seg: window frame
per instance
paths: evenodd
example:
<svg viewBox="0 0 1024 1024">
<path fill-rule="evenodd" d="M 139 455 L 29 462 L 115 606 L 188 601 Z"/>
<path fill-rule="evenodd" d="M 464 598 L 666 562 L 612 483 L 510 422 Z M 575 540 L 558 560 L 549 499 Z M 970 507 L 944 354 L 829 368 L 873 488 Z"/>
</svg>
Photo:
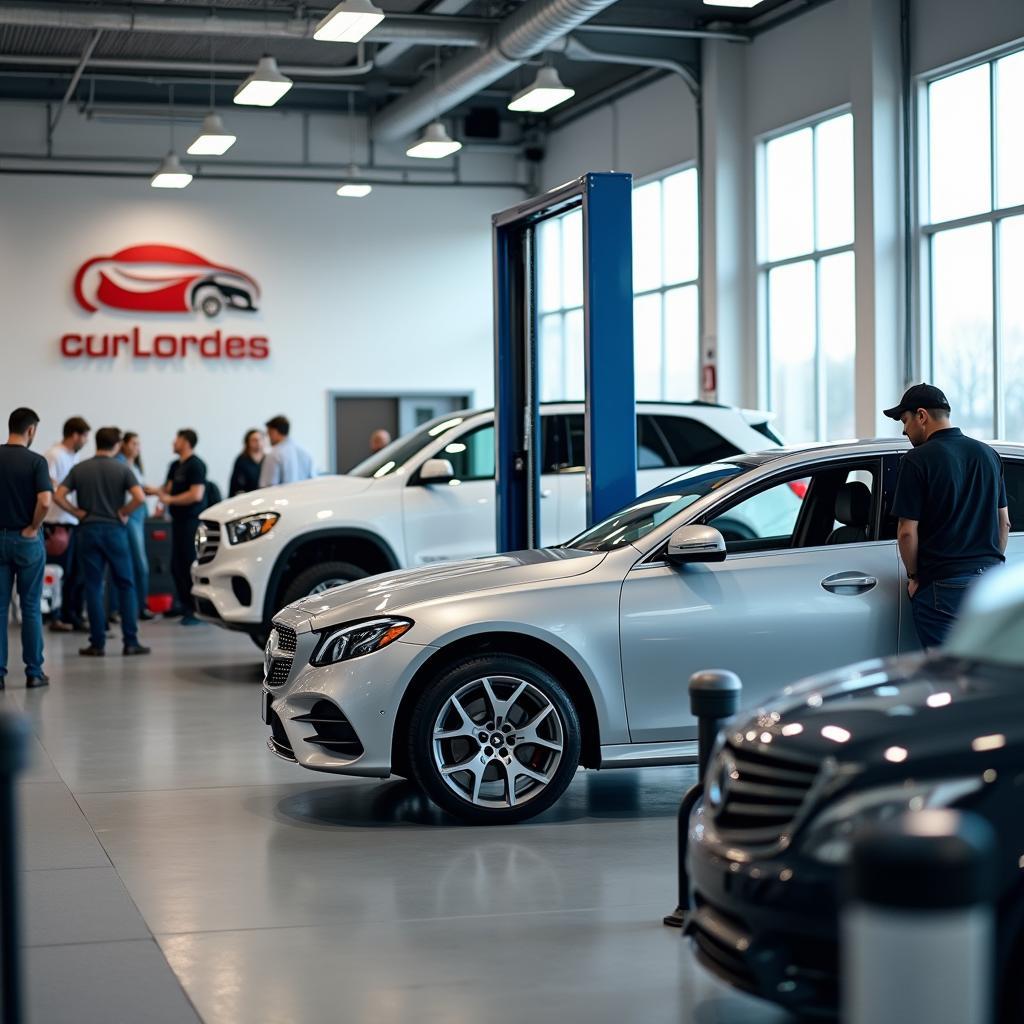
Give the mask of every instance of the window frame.
<svg viewBox="0 0 1024 1024">
<path fill-rule="evenodd" d="M 1003 221 L 1024 214 L 1024 204 L 1007 207 L 998 207 L 996 64 L 1000 59 L 1022 52 L 1024 48 L 1018 40 L 916 76 L 914 121 L 917 133 L 915 172 L 917 177 L 913 221 L 916 243 L 913 248 L 913 280 L 916 286 L 910 300 L 917 312 L 917 329 L 915 333 L 916 362 L 922 373 L 911 375 L 934 379 L 935 351 L 933 324 L 934 297 L 932 268 L 935 237 L 943 232 L 983 224 L 990 225 L 992 284 L 991 300 L 993 377 L 992 409 L 993 439 L 1005 436 L 1006 412 L 1003 397 L 1003 349 L 1000 310 L 1000 228 Z M 986 64 L 988 68 L 989 107 L 990 211 L 933 223 L 930 219 L 931 180 L 929 87 L 936 82 Z"/>
<path fill-rule="evenodd" d="M 634 308 L 638 298 L 654 295 L 660 295 L 661 336 L 660 345 L 662 370 L 659 383 L 659 397 L 639 397 L 636 401 L 665 401 L 666 385 L 666 293 L 687 288 L 695 288 L 697 316 L 697 335 L 693 378 L 696 398 L 701 395 L 701 364 L 702 336 L 701 313 L 701 241 L 698 234 L 696 274 L 694 278 L 639 291 L 634 287 L 632 297 Z M 569 314 L 583 309 L 584 301 L 573 305 L 564 304 L 564 283 L 562 276 L 563 226 L 568 213 L 545 219 L 542 223 L 559 222 L 559 284 L 562 298 L 560 306 L 542 311 L 538 305 L 536 316 L 536 331 L 539 350 L 543 321 L 558 319 L 561 342 L 560 370 L 563 387 L 570 378 L 566 325 Z M 695 222 L 699 233 L 701 225 L 700 205 L 702 184 L 697 159 L 692 159 L 662 170 L 634 178 L 633 191 L 653 183 L 662 183 L 667 178 L 693 169 L 696 175 L 696 201 Z M 663 203 L 662 203 L 661 261 L 662 279 L 664 274 L 666 236 Z M 554 402 L 571 402 L 581 400 L 563 395 L 549 399 Z M 536 245 L 539 263 L 540 246 Z"/>
<path fill-rule="evenodd" d="M 821 260 L 844 253 L 854 254 L 854 271 L 856 275 L 856 227 L 849 243 L 822 249 L 817 249 L 817 164 L 814 135 L 812 138 L 812 186 L 810 202 L 812 207 L 813 247 L 811 251 L 794 256 L 773 260 L 768 258 L 767 147 L 770 142 L 790 134 L 809 128 L 815 133 L 821 124 L 847 114 L 853 116 L 852 104 L 845 103 L 761 134 L 755 137 L 755 262 L 757 317 L 757 356 L 759 401 L 763 408 L 773 408 L 770 321 L 771 316 L 769 278 L 774 269 L 812 261 L 814 272 L 815 325 L 814 368 L 815 385 L 814 400 L 815 440 L 823 440 L 826 436 L 826 373 L 822 356 L 820 295 L 821 287 Z M 856 202 L 856 181 L 852 200 Z"/>
</svg>

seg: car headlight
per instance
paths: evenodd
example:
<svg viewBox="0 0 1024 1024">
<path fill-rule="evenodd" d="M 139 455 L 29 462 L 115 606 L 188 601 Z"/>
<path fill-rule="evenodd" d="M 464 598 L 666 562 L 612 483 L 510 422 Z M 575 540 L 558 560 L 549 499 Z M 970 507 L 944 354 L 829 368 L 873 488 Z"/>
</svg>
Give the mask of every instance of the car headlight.
<svg viewBox="0 0 1024 1024">
<path fill-rule="evenodd" d="M 229 544 L 237 544 L 257 539 L 270 531 L 280 518 L 278 512 L 266 511 L 243 517 L 228 523 L 225 528 Z"/>
<path fill-rule="evenodd" d="M 315 666 L 326 666 L 379 651 L 404 635 L 414 625 L 411 620 L 392 617 L 384 617 L 349 624 L 322 632 L 309 662 Z"/>
<path fill-rule="evenodd" d="M 826 864 L 841 865 L 849 862 L 854 834 L 864 827 L 881 823 L 909 811 L 950 807 L 966 796 L 980 789 L 984 783 L 980 777 L 938 780 L 927 783 L 885 787 L 856 792 L 827 807 L 809 823 L 807 835 L 801 845 L 802 851 L 814 859 Z"/>
</svg>

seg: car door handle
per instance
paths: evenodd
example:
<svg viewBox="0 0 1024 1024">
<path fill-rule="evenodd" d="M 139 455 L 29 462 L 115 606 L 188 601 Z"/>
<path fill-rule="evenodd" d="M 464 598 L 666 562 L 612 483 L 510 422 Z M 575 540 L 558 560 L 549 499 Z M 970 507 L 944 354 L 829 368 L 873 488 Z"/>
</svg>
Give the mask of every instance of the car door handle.
<svg viewBox="0 0 1024 1024">
<path fill-rule="evenodd" d="M 874 588 L 878 582 L 877 578 L 854 572 L 843 572 L 831 576 L 821 581 L 821 586 L 828 591 L 834 593 L 848 592 L 852 591 L 858 593 L 866 592 Z"/>
</svg>

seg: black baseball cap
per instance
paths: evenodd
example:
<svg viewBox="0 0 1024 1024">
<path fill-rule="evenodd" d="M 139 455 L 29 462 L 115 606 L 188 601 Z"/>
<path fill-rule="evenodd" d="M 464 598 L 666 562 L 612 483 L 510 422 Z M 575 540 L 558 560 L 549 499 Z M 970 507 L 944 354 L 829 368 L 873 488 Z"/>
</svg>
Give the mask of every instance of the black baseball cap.
<svg viewBox="0 0 1024 1024">
<path fill-rule="evenodd" d="M 914 412 L 919 409 L 943 409 L 949 412 L 951 407 L 944 393 L 933 385 L 922 383 L 910 387 L 903 396 L 899 404 L 892 408 L 884 410 L 884 415 L 894 420 L 900 420 L 903 412 Z"/>
</svg>

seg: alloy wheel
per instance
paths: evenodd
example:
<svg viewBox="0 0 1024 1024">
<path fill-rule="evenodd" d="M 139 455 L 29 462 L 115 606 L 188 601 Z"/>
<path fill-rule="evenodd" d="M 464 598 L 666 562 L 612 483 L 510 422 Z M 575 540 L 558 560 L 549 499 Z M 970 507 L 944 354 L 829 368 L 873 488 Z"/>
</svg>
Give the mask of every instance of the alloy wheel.
<svg viewBox="0 0 1024 1024">
<path fill-rule="evenodd" d="M 323 593 L 329 590 L 343 585 L 352 581 L 345 579 L 328 579 L 319 583 L 309 591 L 308 596 L 312 597 Z"/>
<path fill-rule="evenodd" d="M 486 808 L 513 808 L 536 798 L 553 781 L 562 760 L 565 740 L 561 718 L 552 701 L 536 685 L 515 676 L 491 675 L 464 684 L 444 702 L 433 726 L 432 753 L 435 767 L 446 785 L 465 801 Z"/>
</svg>

